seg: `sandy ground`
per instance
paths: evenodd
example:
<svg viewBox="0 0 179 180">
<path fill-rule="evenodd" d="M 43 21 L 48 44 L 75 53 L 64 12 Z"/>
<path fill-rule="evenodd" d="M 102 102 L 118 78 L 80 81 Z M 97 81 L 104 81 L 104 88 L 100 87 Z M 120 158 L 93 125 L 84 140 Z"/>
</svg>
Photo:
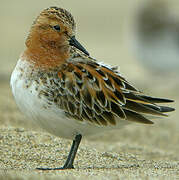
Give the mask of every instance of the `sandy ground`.
<svg viewBox="0 0 179 180">
<path fill-rule="evenodd" d="M 93 0 L 84 5 L 83 1 L 79 0 L 80 7 L 89 7 L 85 10 L 68 1 L 66 3 L 48 0 L 34 5 L 35 0 L 25 2 L 20 0 L 18 5 L 13 1 L 10 3 L 3 1 L 0 6 L 4 8 L 0 12 L 1 23 L 3 24 L 0 33 L 7 34 L 1 37 L 0 48 L 0 142 L 0 179 L 4 180 L 27 179 L 46 179 L 113 179 L 175 179 L 179 178 L 179 145 L 178 141 L 179 137 L 178 129 L 179 129 L 178 111 L 173 112 L 167 119 L 161 119 L 155 120 L 155 124 L 151 126 L 134 124 L 118 131 L 114 131 L 82 141 L 76 158 L 74 170 L 44 172 L 34 169 L 37 167 L 57 167 L 62 166 L 66 158 L 71 145 L 71 141 L 55 137 L 43 131 L 34 124 L 30 124 L 17 107 L 12 96 L 9 84 L 9 77 L 17 58 L 24 47 L 24 39 L 33 20 L 40 10 L 51 5 L 56 5 L 65 7 L 71 10 L 75 16 L 79 25 L 78 38 L 96 58 L 115 65 L 119 65 L 123 74 L 139 88 L 148 94 L 163 97 L 168 97 L 176 101 L 171 105 L 177 109 L 179 108 L 179 91 L 178 74 L 163 78 L 163 76 L 157 77 L 145 71 L 141 65 L 130 54 L 125 43 L 125 30 L 126 26 L 125 21 L 131 21 L 127 18 L 129 10 L 139 1 L 135 0 L 131 5 L 128 0 L 124 5 L 115 0 L 113 4 L 107 3 L 102 6 L 100 2 L 93 6 L 96 1 Z M 109 29 L 110 25 L 112 26 L 116 25 L 114 32 Z M 110 16 L 106 16 L 106 11 L 110 11 Z M 7 8 L 11 13 L 7 15 Z M 93 15 L 89 12 L 93 9 Z M 109 37 L 109 31 L 112 32 Z M 88 21 L 84 20 L 88 17 Z"/>
</svg>

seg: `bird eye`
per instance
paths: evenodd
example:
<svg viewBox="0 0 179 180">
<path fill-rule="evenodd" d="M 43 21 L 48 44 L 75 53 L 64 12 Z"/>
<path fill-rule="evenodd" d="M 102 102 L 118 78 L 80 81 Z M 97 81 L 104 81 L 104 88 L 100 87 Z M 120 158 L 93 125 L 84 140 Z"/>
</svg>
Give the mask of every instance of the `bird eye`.
<svg viewBox="0 0 179 180">
<path fill-rule="evenodd" d="M 60 31 L 60 26 L 58 25 L 56 25 L 52 27 L 57 31 Z"/>
</svg>

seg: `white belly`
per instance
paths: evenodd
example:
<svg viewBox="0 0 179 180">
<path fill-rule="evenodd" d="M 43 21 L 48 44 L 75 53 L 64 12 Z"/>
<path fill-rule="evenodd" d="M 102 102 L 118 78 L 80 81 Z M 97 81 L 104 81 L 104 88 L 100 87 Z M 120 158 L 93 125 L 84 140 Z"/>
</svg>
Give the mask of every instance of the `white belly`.
<svg viewBox="0 0 179 180">
<path fill-rule="evenodd" d="M 44 98 L 39 98 L 38 93 L 36 89 L 36 82 L 32 80 L 32 81 L 28 83 L 24 73 L 28 70 L 28 62 L 19 60 L 11 76 L 11 86 L 13 94 L 17 104 L 20 109 L 28 118 L 27 120 L 32 120 L 39 124 L 42 128 L 57 136 L 73 139 L 75 135 L 80 134 L 83 136 L 96 135 L 94 134 L 100 133 L 106 130 L 114 129 L 125 126 L 129 122 L 122 120 L 120 122 L 117 126 L 99 126 L 92 124 L 88 123 L 87 121 L 83 122 L 69 118 L 65 115 L 64 111 L 59 108 L 54 104 L 49 106 L 47 102 Z"/>
</svg>

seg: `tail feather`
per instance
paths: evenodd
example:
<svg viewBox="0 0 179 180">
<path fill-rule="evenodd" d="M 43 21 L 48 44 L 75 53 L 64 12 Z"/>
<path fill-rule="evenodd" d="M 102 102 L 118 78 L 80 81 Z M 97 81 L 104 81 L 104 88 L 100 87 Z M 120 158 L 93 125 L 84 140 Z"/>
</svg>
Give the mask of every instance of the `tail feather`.
<svg viewBox="0 0 179 180">
<path fill-rule="evenodd" d="M 126 115 L 126 120 L 138 122 L 138 123 L 153 124 L 153 122 L 149 120 L 155 118 L 165 116 L 169 116 L 166 114 L 165 113 L 174 111 L 175 109 L 170 107 L 158 105 L 157 103 L 169 103 L 174 101 L 169 99 L 156 98 L 152 97 L 129 92 L 124 94 L 126 99 L 126 103 L 123 107 L 123 109 Z"/>
<path fill-rule="evenodd" d="M 125 93 L 124 94 L 126 99 L 128 99 L 128 100 L 140 103 L 146 104 L 150 104 L 152 103 L 148 100 L 140 96 L 140 95 L 129 92 Z"/>
<path fill-rule="evenodd" d="M 127 100 L 125 105 L 125 109 L 126 108 L 133 111 L 140 113 L 144 113 L 149 114 L 161 116 L 167 116 L 161 112 L 159 107 L 152 105 L 145 105 L 135 102 Z"/>
<path fill-rule="evenodd" d="M 161 110 L 159 111 L 162 112 L 170 112 L 175 111 L 175 108 L 173 108 L 165 106 L 159 106 Z"/>
<path fill-rule="evenodd" d="M 139 95 L 140 97 L 152 103 L 170 103 L 175 101 L 170 99 L 157 98 L 143 95 Z"/>
<path fill-rule="evenodd" d="M 124 110 L 124 111 L 126 115 L 128 121 L 131 121 L 140 123 L 149 124 L 153 124 L 153 122 L 146 118 L 142 115 L 132 111 L 125 109 Z"/>
<path fill-rule="evenodd" d="M 173 108 L 166 106 L 159 106 L 151 104 L 152 105 L 146 104 L 148 105 L 144 104 L 143 106 L 148 107 L 154 110 L 158 111 L 162 113 L 175 111 L 175 108 Z"/>
</svg>

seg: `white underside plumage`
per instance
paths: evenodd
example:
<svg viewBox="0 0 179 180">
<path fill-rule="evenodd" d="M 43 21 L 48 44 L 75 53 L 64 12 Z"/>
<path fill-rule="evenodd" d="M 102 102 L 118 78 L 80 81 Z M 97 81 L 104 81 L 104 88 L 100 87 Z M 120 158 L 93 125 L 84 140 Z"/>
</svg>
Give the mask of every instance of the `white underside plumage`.
<svg viewBox="0 0 179 180">
<path fill-rule="evenodd" d="M 35 81 L 32 81 L 30 86 L 27 88 L 25 87 L 26 79 L 22 74 L 21 68 L 24 74 L 28 71 L 30 65 L 28 61 L 22 60 L 20 58 L 11 76 L 11 80 L 10 82 L 13 94 L 16 102 L 21 111 L 27 116 L 27 122 L 32 120 L 36 122 L 41 127 L 50 133 L 58 136 L 66 138 L 73 139 L 75 135 L 80 134 L 83 136 L 87 136 L 94 135 L 98 133 L 101 133 L 107 130 L 116 129 L 120 128 L 129 123 L 128 121 L 119 119 L 116 126 L 111 125 L 109 126 L 99 126 L 94 124 L 90 124 L 87 120 L 82 122 L 71 118 L 69 118 L 65 115 L 64 111 L 60 109 L 53 103 L 49 108 L 43 108 L 47 106 L 47 102 L 44 98 L 40 99 L 38 96 L 38 91 L 35 90 L 36 84 L 35 86 Z"/>
</svg>

